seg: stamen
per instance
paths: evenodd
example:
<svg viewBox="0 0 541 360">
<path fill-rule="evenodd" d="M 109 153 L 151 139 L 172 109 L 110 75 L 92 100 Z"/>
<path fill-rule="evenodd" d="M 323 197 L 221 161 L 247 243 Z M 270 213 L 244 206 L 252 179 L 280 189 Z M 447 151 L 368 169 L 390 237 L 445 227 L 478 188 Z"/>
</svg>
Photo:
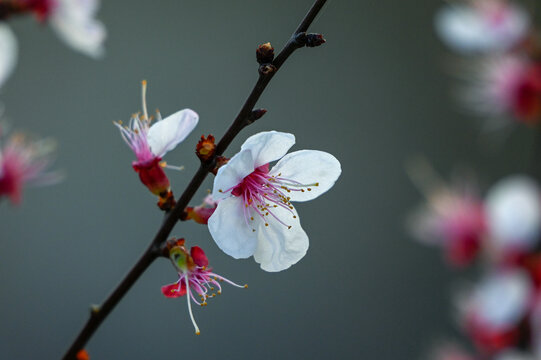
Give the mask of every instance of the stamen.
<svg viewBox="0 0 541 360">
<path fill-rule="evenodd" d="M 144 80 L 142 82 L 142 100 L 143 112 L 145 119 L 149 119 L 146 102 L 146 94 L 147 82 L 148 81 Z"/>
<path fill-rule="evenodd" d="M 192 312 L 190 299 L 191 301 L 191 294 L 189 285 L 188 276 L 185 277 L 186 288 L 190 296 L 185 297 L 187 298 L 189 314 L 192 322 L 195 329 L 195 333 L 196 335 L 200 335 L 200 331 L 196 323 Z M 146 83 L 145 81 L 144 86 Z"/>
</svg>

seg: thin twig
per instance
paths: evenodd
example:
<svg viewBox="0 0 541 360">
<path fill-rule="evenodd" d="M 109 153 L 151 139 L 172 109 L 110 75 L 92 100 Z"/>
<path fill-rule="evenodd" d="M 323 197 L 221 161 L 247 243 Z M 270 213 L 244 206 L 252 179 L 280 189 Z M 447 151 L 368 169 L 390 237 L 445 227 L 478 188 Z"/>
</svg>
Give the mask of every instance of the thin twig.
<svg viewBox="0 0 541 360">
<path fill-rule="evenodd" d="M 205 163 L 201 163 L 200 167 L 185 190 L 179 198 L 174 208 L 166 215 L 163 223 L 149 246 L 138 261 L 121 282 L 113 291 L 100 307 L 93 308 L 90 318 L 64 356 L 63 360 L 75 360 L 78 352 L 83 348 L 100 325 L 138 279 L 155 259 L 161 255 L 161 246 L 165 244 L 172 230 L 186 207 L 209 173 L 214 167 L 214 160 Z M 218 143 L 216 148 L 215 157 L 222 155 L 233 140 L 243 128 L 251 123 L 250 117 L 255 105 L 273 76 L 291 54 L 297 49 L 302 47 L 296 40 L 299 33 L 305 32 L 327 0 L 316 0 L 291 38 L 272 63 L 274 70 L 267 72 L 261 72 L 258 80 L 232 124 Z"/>
</svg>

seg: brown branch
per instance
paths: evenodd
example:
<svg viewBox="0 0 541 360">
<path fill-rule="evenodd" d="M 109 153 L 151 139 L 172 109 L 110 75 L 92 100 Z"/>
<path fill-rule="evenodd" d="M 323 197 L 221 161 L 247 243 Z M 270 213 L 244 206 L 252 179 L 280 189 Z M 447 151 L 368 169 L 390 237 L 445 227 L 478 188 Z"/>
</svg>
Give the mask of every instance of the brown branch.
<svg viewBox="0 0 541 360">
<path fill-rule="evenodd" d="M 172 210 L 166 214 L 164 221 L 155 236 L 150 245 L 138 261 L 100 307 L 93 308 L 89 319 L 64 356 L 63 360 L 76 360 L 77 353 L 83 348 L 100 325 L 138 279 L 156 258 L 160 256 L 162 252 L 161 248 L 166 242 L 175 225 L 186 207 L 209 173 L 214 167 L 216 157 L 222 155 L 233 140 L 243 128 L 253 122 L 252 112 L 255 105 L 273 76 L 293 52 L 304 45 L 297 41 L 298 35 L 305 32 L 327 0 L 316 0 L 289 41 L 275 59 L 272 64 L 262 65 L 265 69 L 260 68 L 260 74 L 258 80 L 235 119 L 231 125 L 217 145 L 214 157 L 211 161 L 203 162 Z"/>
</svg>

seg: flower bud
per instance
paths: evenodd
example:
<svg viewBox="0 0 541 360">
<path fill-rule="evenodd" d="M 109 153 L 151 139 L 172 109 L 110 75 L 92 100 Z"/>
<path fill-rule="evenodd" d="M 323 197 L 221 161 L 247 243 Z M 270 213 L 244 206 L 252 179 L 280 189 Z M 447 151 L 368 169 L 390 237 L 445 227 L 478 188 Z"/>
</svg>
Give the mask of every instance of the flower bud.
<svg viewBox="0 0 541 360">
<path fill-rule="evenodd" d="M 139 175 L 141 181 L 153 194 L 161 197 L 166 195 L 170 188 L 170 184 L 166 174 L 160 164 L 161 158 L 156 157 L 146 162 L 138 162 L 133 164 L 133 168 Z"/>
<path fill-rule="evenodd" d="M 259 46 L 256 51 L 256 57 L 259 64 L 265 64 L 272 63 L 272 62 L 274 58 L 274 48 L 271 46 L 270 41 Z"/>
<path fill-rule="evenodd" d="M 206 138 L 202 135 L 200 140 L 197 144 L 196 149 L 196 154 L 202 162 L 206 162 L 210 160 L 213 156 L 216 148 L 214 136 L 208 135 Z"/>
<path fill-rule="evenodd" d="M 84 348 L 77 353 L 76 358 L 78 360 L 90 360 L 90 357 L 88 353 Z"/>
<path fill-rule="evenodd" d="M 321 45 L 325 43 L 326 41 L 321 34 L 310 33 L 312 34 L 307 34 L 306 42 L 306 46 L 309 47 L 316 47 Z"/>
<path fill-rule="evenodd" d="M 326 41 L 321 34 L 311 33 L 308 34 L 304 33 L 300 33 L 296 35 L 295 40 L 298 44 L 300 46 L 314 47 L 319 46 L 326 42 Z"/>
<path fill-rule="evenodd" d="M 220 167 L 228 163 L 229 159 L 225 157 L 221 156 L 218 156 L 216 159 L 215 164 L 216 164 L 214 169 L 212 171 L 213 174 L 216 175 Z"/>
</svg>

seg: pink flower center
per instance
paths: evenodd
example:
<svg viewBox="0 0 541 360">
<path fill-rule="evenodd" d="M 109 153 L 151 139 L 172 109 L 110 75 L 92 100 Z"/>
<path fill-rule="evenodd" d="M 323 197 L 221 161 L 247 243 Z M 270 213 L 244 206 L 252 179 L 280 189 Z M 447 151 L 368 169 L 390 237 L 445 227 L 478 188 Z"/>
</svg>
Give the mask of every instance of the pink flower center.
<svg viewBox="0 0 541 360">
<path fill-rule="evenodd" d="M 311 191 L 310 186 L 319 186 L 319 183 L 305 185 L 293 180 L 281 177 L 281 173 L 276 176 L 269 175 L 269 163 L 257 168 L 243 179 L 241 183 L 222 192 L 231 192 L 232 195 L 242 198 L 244 205 L 243 209 L 245 221 L 249 225 L 250 221 L 254 221 L 254 216 L 258 216 L 265 221 L 265 226 L 268 226 L 267 217 L 271 216 L 284 226 L 290 228 L 292 227 L 280 219 L 275 213 L 277 208 L 280 207 L 288 211 L 294 219 L 296 218 L 290 198 L 287 194 L 293 191 L 301 191 L 299 192 Z M 256 231 L 254 227 L 252 231 Z"/>
</svg>

